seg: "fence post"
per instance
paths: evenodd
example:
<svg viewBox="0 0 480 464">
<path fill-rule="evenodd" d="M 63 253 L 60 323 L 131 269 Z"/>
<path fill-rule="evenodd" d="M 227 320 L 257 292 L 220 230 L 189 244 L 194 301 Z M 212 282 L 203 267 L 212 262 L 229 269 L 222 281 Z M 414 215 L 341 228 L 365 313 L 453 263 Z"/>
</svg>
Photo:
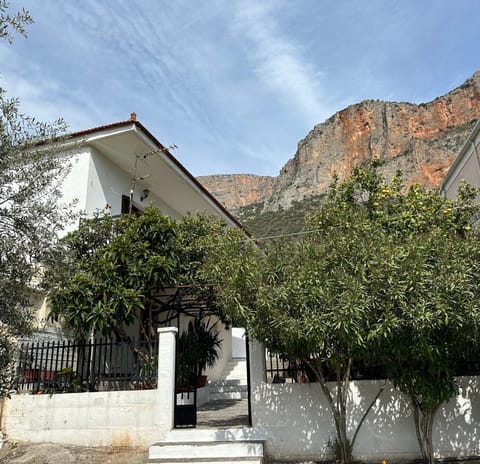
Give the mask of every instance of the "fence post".
<svg viewBox="0 0 480 464">
<path fill-rule="evenodd" d="M 174 420 L 174 406 L 175 384 L 175 375 L 176 335 L 179 330 L 175 327 L 167 327 L 163 328 L 158 328 L 159 341 L 158 356 L 158 387 L 157 385 L 158 403 L 156 422 L 164 426 L 169 430 L 173 430 Z"/>
</svg>

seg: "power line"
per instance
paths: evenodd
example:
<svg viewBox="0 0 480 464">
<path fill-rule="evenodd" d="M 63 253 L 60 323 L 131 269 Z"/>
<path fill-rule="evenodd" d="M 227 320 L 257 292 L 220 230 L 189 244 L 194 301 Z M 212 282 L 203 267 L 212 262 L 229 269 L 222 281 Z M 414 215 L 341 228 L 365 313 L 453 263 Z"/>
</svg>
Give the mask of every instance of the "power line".
<svg viewBox="0 0 480 464">
<path fill-rule="evenodd" d="M 305 235 L 311 233 L 318 232 L 324 229 L 320 228 L 316 228 L 318 229 L 315 229 L 304 231 L 276 235 L 268 236 L 257 238 L 251 238 L 248 240 L 259 241 L 271 239 L 282 238 L 293 236 Z"/>
</svg>

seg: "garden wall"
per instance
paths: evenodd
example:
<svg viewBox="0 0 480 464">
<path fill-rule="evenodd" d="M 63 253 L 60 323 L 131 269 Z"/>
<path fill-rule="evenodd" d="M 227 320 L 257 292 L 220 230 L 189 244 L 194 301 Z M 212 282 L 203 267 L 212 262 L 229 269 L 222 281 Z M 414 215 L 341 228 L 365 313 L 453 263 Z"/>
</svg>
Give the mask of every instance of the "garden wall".
<svg viewBox="0 0 480 464">
<path fill-rule="evenodd" d="M 323 394 L 318 384 L 269 384 L 265 382 L 264 351 L 260 344 L 251 344 L 251 380 L 253 423 L 256 437 L 266 439 L 266 453 L 276 459 L 289 459 L 314 460 L 331 458 L 332 450 L 327 444 L 336 438 L 333 419 Z M 388 384 L 363 424 L 355 443 L 354 454 L 355 459 L 379 462 L 383 459 L 406 459 L 418 457 L 419 453 L 411 409 L 405 396 Z M 434 429 L 434 445 L 439 457 L 480 455 L 480 377 L 458 377 L 459 394 L 437 413 Z M 375 396 L 384 381 L 354 381 L 351 386 L 351 415 L 349 425 L 351 434 L 361 415 Z"/>
<path fill-rule="evenodd" d="M 151 390 L 117 391 L 70 393 L 47 395 L 15 394 L 9 399 L 5 399 L 0 407 L 1 429 L 6 432 L 9 439 L 21 441 L 66 443 L 85 446 L 147 446 L 162 439 L 166 432 L 173 428 L 175 345 L 176 328 L 162 328 L 159 334 L 158 389 Z"/>
<path fill-rule="evenodd" d="M 90 392 L 47 395 L 30 395 L 26 394 L 12 395 L 11 399 L 4 402 L 2 414 L 2 429 L 6 431 L 8 438 L 17 441 L 66 443 L 84 446 L 148 446 L 162 438 L 169 427 L 165 422 L 159 421 L 162 417 L 157 390 L 135 391 Z"/>
</svg>

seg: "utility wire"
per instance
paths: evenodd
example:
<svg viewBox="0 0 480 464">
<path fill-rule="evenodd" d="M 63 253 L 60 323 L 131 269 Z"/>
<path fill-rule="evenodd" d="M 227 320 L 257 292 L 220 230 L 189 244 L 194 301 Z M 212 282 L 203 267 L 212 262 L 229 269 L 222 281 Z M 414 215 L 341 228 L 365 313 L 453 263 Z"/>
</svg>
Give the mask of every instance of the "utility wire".
<svg viewBox="0 0 480 464">
<path fill-rule="evenodd" d="M 295 236 L 300 236 L 318 232 L 324 230 L 324 228 L 311 229 L 311 230 L 295 232 L 290 233 L 273 235 L 269 236 L 259 237 L 260 238 L 253 237 L 246 239 L 249 241 L 254 241 L 258 242 L 266 240 L 284 238 Z M 460 210 L 469 209 L 477 207 L 477 205 L 470 206 L 454 206 L 450 208 L 453 210 Z M 472 224 L 473 225 L 480 221 L 480 216 L 477 216 L 474 220 Z"/>
<path fill-rule="evenodd" d="M 256 241 L 261 241 L 270 239 L 283 238 L 287 237 L 294 236 L 304 235 L 317 232 L 323 230 L 322 228 L 319 228 L 315 229 L 304 231 L 275 235 L 256 238 L 250 238 L 247 240 Z"/>
</svg>

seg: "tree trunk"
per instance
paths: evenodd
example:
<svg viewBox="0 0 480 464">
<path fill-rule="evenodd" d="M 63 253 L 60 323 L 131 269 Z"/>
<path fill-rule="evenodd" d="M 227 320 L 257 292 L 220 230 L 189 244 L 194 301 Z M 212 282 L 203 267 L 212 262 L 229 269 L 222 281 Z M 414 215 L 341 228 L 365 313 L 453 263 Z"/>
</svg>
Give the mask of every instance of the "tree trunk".
<svg viewBox="0 0 480 464">
<path fill-rule="evenodd" d="M 424 464 L 434 464 L 433 431 L 433 424 L 436 413 L 440 406 L 440 404 L 428 410 L 424 411 L 418 401 L 413 397 L 411 397 L 411 401 L 413 409 L 415 426 L 417 439 Z"/>
<path fill-rule="evenodd" d="M 315 374 L 326 397 L 333 415 L 337 435 L 336 440 L 333 446 L 337 458 L 341 463 L 348 464 L 352 464 L 352 447 L 347 432 L 347 421 L 346 406 L 348 395 L 350 372 L 352 361 L 350 358 L 344 371 L 340 367 L 337 373 L 337 381 L 334 396 L 328 387 L 324 376 L 321 367 L 317 368 L 311 362 L 307 362 Z"/>
<path fill-rule="evenodd" d="M 385 382 L 367 408 L 361 418 L 357 426 L 352 439 L 350 440 L 347 433 L 347 404 L 349 389 L 350 377 L 350 373 L 353 360 L 349 358 L 345 369 L 342 373 L 341 367 L 337 372 L 337 379 L 335 396 L 333 395 L 326 383 L 321 367 L 308 360 L 306 362 L 314 373 L 326 397 L 333 415 L 337 436 L 333 448 L 336 454 L 337 459 L 344 464 L 351 464 L 353 460 L 353 447 L 359 431 L 366 417 L 374 405 L 386 386 Z"/>
</svg>

